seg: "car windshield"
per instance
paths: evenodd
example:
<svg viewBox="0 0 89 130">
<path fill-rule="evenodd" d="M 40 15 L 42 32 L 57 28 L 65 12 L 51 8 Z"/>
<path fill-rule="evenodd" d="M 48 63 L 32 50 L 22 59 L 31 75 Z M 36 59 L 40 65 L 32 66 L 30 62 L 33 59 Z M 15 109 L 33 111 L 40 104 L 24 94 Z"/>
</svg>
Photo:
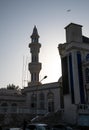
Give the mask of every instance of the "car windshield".
<svg viewBox="0 0 89 130">
<path fill-rule="evenodd" d="M 37 126 L 37 130 L 49 130 L 51 129 L 47 126 Z"/>
</svg>

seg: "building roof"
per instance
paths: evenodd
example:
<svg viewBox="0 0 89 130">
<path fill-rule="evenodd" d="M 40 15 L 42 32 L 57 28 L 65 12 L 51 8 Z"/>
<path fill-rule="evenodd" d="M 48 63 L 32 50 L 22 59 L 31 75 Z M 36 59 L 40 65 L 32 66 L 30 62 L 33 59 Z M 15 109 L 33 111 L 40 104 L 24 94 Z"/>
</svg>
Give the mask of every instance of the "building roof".
<svg viewBox="0 0 89 130">
<path fill-rule="evenodd" d="M 73 25 L 80 26 L 81 27 L 83 26 L 78 24 L 72 23 L 68 24 L 65 28 L 65 29 L 70 26 Z"/>
<path fill-rule="evenodd" d="M 88 43 L 89 43 L 89 38 L 85 36 L 82 36 L 83 42 Z"/>
</svg>

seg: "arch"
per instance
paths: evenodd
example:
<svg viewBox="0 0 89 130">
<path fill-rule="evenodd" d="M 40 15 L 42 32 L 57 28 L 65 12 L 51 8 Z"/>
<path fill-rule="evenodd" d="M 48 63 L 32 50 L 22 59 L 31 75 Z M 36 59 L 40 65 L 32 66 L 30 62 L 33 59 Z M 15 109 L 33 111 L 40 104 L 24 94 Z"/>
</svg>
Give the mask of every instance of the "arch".
<svg viewBox="0 0 89 130">
<path fill-rule="evenodd" d="M 42 91 L 39 95 L 39 105 L 40 109 L 44 109 L 45 107 L 45 97 L 43 92 Z"/>
<path fill-rule="evenodd" d="M 51 92 L 49 92 L 47 96 L 48 102 L 48 112 L 54 112 L 54 94 Z"/>
<path fill-rule="evenodd" d="M 12 103 L 11 106 L 16 107 L 18 105 L 16 103 Z"/>
<path fill-rule="evenodd" d="M 44 100 L 44 93 L 42 91 L 39 95 L 39 99 L 42 100 Z"/>
<path fill-rule="evenodd" d="M 37 95 L 36 94 L 32 94 L 31 97 L 31 108 L 36 109 L 37 105 Z"/>
<path fill-rule="evenodd" d="M 1 106 L 3 106 L 7 107 L 9 105 L 6 103 L 7 102 L 1 104 Z"/>
<path fill-rule="evenodd" d="M 5 102 L 1 104 L 1 107 L 3 112 L 7 112 L 8 108 L 8 104 Z"/>
<path fill-rule="evenodd" d="M 16 103 L 12 103 L 11 106 L 11 110 L 13 113 L 17 111 L 17 104 Z"/>
</svg>

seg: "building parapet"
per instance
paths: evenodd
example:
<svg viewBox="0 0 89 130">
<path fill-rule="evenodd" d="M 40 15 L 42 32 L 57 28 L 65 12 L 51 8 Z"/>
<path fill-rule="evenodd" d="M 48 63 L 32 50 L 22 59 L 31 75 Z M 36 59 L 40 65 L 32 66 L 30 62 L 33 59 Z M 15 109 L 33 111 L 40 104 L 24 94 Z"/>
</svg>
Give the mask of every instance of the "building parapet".
<svg viewBox="0 0 89 130">
<path fill-rule="evenodd" d="M 37 85 L 28 87 L 24 87 L 24 89 L 22 89 L 22 93 L 34 91 L 42 90 L 46 90 L 47 89 L 48 91 L 49 88 L 53 89 L 60 88 L 60 86 L 59 82 L 55 82 L 53 83 L 49 83 L 41 85 Z"/>
</svg>

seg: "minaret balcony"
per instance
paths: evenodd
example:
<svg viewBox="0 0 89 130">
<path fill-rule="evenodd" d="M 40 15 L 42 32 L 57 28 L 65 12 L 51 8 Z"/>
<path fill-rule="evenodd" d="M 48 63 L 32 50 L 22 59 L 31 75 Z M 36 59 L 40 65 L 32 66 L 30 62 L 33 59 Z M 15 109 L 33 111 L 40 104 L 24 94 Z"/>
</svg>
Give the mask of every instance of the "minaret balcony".
<svg viewBox="0 0 89 130">
<path fill-rule="evenodd" d="M 38 43 L 34 42 L 36 43 L 31 43 L 29 44 L 30 52 L 33 53 L 39 53 L 41 45 L 42 44 Z"/>
<path fill-rule="evenodd" d="M 29 63 L 28 68 L 30 72 L 40 72 L 40 71 L 42 67 L 41 63 L 37 62 L 39 63 L 35 62 L 31 62 L 33 63 Z"/>
</svg>

